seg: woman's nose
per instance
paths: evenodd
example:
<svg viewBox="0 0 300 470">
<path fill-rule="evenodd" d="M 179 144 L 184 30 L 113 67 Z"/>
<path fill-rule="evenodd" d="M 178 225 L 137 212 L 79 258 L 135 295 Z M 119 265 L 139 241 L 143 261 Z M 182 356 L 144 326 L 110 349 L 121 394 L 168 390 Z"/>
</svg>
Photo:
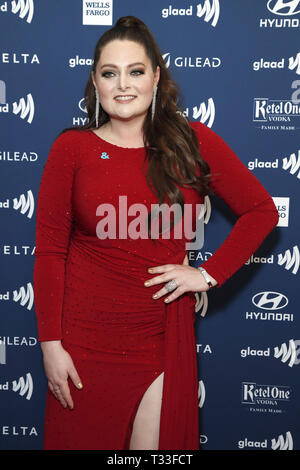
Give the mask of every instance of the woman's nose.
<svg viewBox="0 0 300 470">
<path fill-rule="evenodd" d="M 118 84 L 120 89 L 124 90 L 129 87 L 127 86 L 129 85 L 128 76 L 126 72 L 121 72 L 119 76 L 119 84 Z"/>
</svg>

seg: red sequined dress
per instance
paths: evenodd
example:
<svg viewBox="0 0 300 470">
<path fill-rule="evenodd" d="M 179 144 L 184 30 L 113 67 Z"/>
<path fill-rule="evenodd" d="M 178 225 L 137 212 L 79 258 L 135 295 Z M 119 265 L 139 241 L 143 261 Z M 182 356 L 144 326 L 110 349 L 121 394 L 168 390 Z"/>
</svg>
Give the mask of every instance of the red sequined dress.
<svg viewBox="0 0 300 470">
<path fill-rule="evenodd" d="M 167 305 L 163 300 L 166 296 L 156 300 L 151 296 L 164 285 L 145 287 L 144 281 L 154 276 L 147 272 L 148 267 L 166 264 L 182 264 L 186 253 L 186 238 L 158 238 L 155 245 L 151 239 L 119 238 L 118 213 L 120 209 L 120 195 L 126 196 L 127 209 L 134 204 L 145 204 L 149 210 L 158 201 L 147 184 L 143 166 L 145 148 L 123 148 L 104 141 L 91 130 L 68 130 L 56 138 L 52 146 L 42 174 L 37 203 L 36 240 L 34 271 L 34 289 L 39 341 L 62 340 L 62 345 L 70 354 L 83 384 L 83 390 L 78 390 L 69 378 L 69 385 L 75 409 L 64 408 L 47 389 L 44 437 L 44 449 L 98 449 L 111 450 L 128 449 L 134 418 L 143 395 L 151 383 L 164 371 L 164 376 L 159 441 L 159 450 L 199 450 L 197 360 L 194 328 L 196 296 L 189 291 Z M 211 171 L 216 175 L 212 184 L 215 193 L 226 202 L 238 218 L 229 235 L 211 257 L 202 265 L 218 282 L 218 288 L 246 262 L 277 223 L 278 213 L 270 195 L 221 137 L 202 123 L 190 123 L 198 137 L 202 157 L 209 163 Z M 116 210 L 116 238 L 101 239 L 96 232 L 97 225 L 107 213 L 99 211 L 101 204 L 113 205 Z M 194 189 L 180 187 L 186 203 L 198 204 L 204 201 Z M 129 216 L 126 226 L 138 215 Z"/>
</svg>

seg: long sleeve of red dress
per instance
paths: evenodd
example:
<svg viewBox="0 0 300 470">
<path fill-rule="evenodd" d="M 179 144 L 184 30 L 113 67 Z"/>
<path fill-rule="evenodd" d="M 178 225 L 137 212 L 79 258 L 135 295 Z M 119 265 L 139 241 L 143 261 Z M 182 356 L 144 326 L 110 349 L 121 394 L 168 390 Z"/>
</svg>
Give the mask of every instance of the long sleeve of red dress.
<svg viewBox="0 0 300 470">
<path fill-rule="evenodd" d="M 271 196 L 260 182 L 241 161 L 227 143 L 215 131 L 200 123 L 191 123 L 197 134 L 202 158 L 208 162 L 213 178 L 211 185 L 215 194 L 221 198 L 230 208 L 238 218 L 229 234 L 218 249 L 214 252 L 212 256 L 200 265 L 214 278 L 218 281 L 217 287 L 221 287 L 250 257 L 257 249 L 265 238 L 274 228 L 278 222 L 278 212 Z"/>
<path fill-rule="evenodd" d="M 72 186 L 75 172 L 76 158 L 76 149 L 72 136 L 68 133 L 57 138 L 52 145 L 45 165 L 40 184 L 37 203 L 36 230 L 36 240 L 35 259 L 33 277 L 34 287 L 35 307 L 38 323 L 39 341 L 62 340 L 61 321 L 65 283 L 65 264 L 67 257 L 72 225 Z"/>
</svg>

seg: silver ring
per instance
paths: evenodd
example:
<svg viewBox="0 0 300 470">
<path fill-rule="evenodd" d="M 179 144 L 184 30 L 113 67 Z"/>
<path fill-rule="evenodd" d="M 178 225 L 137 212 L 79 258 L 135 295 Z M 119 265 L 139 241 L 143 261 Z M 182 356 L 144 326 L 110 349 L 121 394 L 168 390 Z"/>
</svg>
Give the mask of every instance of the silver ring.
<svg viewBox="0 0 300 470">
<path fill-rule="evenodd" d="M 166 282 L 165 287 L 168 293 L 169 292 L 170 292 L 174 290 L 178 287 L 178 285 L 175 279 L 172 280 L 170 280 L 167 284 Z"/>
</svg>

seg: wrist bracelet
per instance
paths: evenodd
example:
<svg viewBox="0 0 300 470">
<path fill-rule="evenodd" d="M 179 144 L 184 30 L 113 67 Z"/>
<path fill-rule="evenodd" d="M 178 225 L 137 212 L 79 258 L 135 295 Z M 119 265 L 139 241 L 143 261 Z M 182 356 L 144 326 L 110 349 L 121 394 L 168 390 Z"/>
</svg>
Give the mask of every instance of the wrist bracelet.
<svg viewBox="0 0 300 470">
<path fill-rule="evenodd" d="M 213 285 L 209 278 L 209 276 L 207 272 L 204 268 L 200 267 L 198 267 L 198 268 L 203 275 L 205 279 L 205 280 L 209 286 L 210 290 L 213 286 Z"/>
</svg>

